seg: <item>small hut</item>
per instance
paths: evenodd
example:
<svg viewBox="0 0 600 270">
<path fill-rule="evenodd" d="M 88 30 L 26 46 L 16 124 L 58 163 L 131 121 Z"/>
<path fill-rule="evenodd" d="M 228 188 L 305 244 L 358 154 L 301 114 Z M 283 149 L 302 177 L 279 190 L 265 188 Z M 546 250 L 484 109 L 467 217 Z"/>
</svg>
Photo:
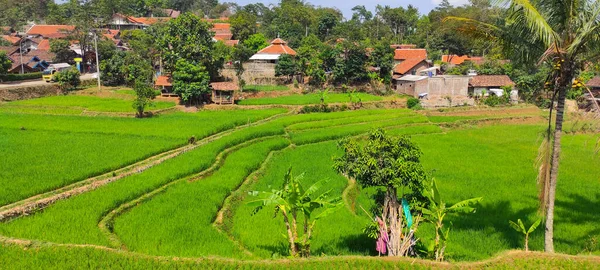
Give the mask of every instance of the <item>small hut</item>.
<svg viewBox="0 0 600 270">
<path fill-rule="evenodd" d="M 234 104 L 235 98 L 235 92 L 239 90 L 237 83 L 233 82 L 211 82 L 212 93 L 211 100 L 216 104 Z"/>
<path fill-rule="evenodd" d="M 158 76 L 155 82 L 155 87 L 161 91 L 161 96 L 177 96 L 177 94 L 173 93 L 172 92 L 172 80 L 170 76 L 168 75 L 160 75 L 162 76 Z"/>
</svg>

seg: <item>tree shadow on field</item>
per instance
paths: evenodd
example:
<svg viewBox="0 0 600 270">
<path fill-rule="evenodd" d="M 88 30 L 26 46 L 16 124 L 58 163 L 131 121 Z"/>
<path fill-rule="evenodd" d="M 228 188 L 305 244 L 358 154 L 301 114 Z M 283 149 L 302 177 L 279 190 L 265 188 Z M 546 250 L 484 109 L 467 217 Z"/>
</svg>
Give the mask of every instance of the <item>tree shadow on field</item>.
<svg viewBox="0 0 600 270">
<path fill-rule="evenodd" d="M 289 256 L 290 254 L 288 245 L 281 243 L 277 244 L 269 245 L 258 245 L 257 247 L 260 249 L 264 250 L 269 251 L 272 257 L 277 257 L 275 256 L 284 257 Z"/>
<path fill-rule="evenodd" d="M 501 233 L 503 238 L 508 242 L 511 248 L 522 248 L 522 238 L 524 237 L 509 226 L 509 220 L 515 221 L 520 218 L 526 224 L 532 224 L 532 220 L 526 218 L 537 211 L 537 207 L 530 207 L 517 210 L 513 209 L 511 201 L 506 200 L 483 204 L 476 205 L 476 212 L 472 214 L 454 216 L 450 216 L 448 220 L 452 222 L 452 230 L 457 231 L 482 231 L 484 234 L 489 231 L 494 232 Z"/>
<path fill-rule="evenodd" d="M 556 200 L 555 217 L 555 222 L 562 222 L 574 224 L 583 224 L 587 223 L 596 224 L 600 221 L 600 193 L 596 193 L 593 199 L 577 194 L 570 194 L 566 196 L 561 196 L 561 198 Z M 568 235 L 563 235 L 555 236 L 555 242 L 559 242 L 564 243 L 570 246 L 585 246 L 585 243 L 594 237 L 600 237 L 600 226 L 596 226 L 596 228 L 587 231 L 580 237 L 574 238 Z"/>
<path fill-rule="evenodd" d="M 364 233 L 357 233 L 359 234 L 346 235 L 340 238 L 336 243 L 332 243 L 329 245 L 322 246 L 321 248 L 315 250 L 315 254 L 326 254 L 339 253 L 345 250 L 353 254 L 360 254 L 377 255 L 375 248 L 375 240 L 370 238 Z"/>
</svg>

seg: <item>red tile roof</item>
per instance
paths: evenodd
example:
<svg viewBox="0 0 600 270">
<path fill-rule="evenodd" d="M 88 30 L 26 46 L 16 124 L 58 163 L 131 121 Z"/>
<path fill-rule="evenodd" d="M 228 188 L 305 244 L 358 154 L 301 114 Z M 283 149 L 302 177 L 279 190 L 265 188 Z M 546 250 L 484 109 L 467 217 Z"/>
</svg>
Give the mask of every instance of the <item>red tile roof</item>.
<svg viewBox="0 0 600 270">
<path fill-rule="evenodd" d="M 472 77 L 470 80 L 469 85 L 473 87 L 492 87 L 513 86 L 514 82 L 506 75 L 479 75 Z"/>
<path fill-rule="evenodd" d="M 231 82 L 214 82 L 210 84 L 213 90 L 220 91 L 238 91 L 239 89 L 239 87 L 237 83 Z"/>
<path fill-rule="evenodd" d="M 394 73 L 401 74 L 405 74 L 407 73 L 416 66 L 423 62 L 427 62 L 426 61 L 425 59 L 420 59 L 416 58 L 414 59 L 409 59 L 405 60 L 398 64 L 394 67 Z"/>
<path fill-rule="evenodd" d="M 27 32 L 28 35 L 40 35 L 47 38 L 61 38 L 67 36 L 69 31 L 73 31 L 76 27 L 72 25 L 33 25 Z"/>
<path fill-rule="evenodd" d="M 600 87 L 600 76 L 597 76 L 589 80 L 586 84 L 586 86 L 591 87 L 597 88 Z"/>
<path fill-rule="evenodd" d="M 8 35 L 2 35 L 2 38 L 9 42 L 13 45 L 17 45 L 20 42 L 21 38 L 19 37 Z"/>
<path fill-rule="evenodd" d="M 138 23 L 146 25 L 151 25 L 160 22 L 166 22 L 173 18 L 169 17 L 133 17 L 129 16 L 131 17 L 127 17 L 127 19 L 135 23 Z"/>
<path fill-rule="evenodd" d="M 233 35 L 234 34 L 215 34 L 214 37 L 214 39 L 223 41 L 230 40 L 231 40 L 231 39 Z"/>
<path fill-rule="evenodd" d="M 172 86 L 172 80 L 170 76 L 166 75 L 160 75 L 162 76 L 158 76 L 155 82 L 155 86 Z"/>
<path fill-rule="evenodd" d="M 464 61 L 469 59 L 469 56 L 465 55 L 461 56 L 455 55 L 442 55 L 442 62 L 448 63 L 456 65 L 462 64 Z"/>
<path fill-rule="evenodd" d="M 427 53 L 426 49 L 396 49 L 395 51 L 394 60 L 402 60 L 413 59 L 426 60 L 427 58 Z"/>
<path fill-rule="evenodd" d="M 48 39 L 45 39 L 41 40 L 38 44 L 37 49 L 40 50 L 50 50 L 50 44 Z"/>
<path fill-rule="evenodd" d="M 239 44 L 239 40 L 226 40 L 225 43 L 227 46 L 232 46 L 237 45 Z"/>
<path fill-rule="evenodd" d="M 19 50 L 19 47 L 17 46 L 0 46 L 0 51 L 4 51 L 9 56 L 15 53 Z"/>
<path fill-rule="evenodd" d="M 273 40 L 269 46 L 256 53 L 259 54 L 287 54 L 295 56 L 296 52 L 291 48 L 287 46 L 287 42 L 279 38 Z"/>
</svg>

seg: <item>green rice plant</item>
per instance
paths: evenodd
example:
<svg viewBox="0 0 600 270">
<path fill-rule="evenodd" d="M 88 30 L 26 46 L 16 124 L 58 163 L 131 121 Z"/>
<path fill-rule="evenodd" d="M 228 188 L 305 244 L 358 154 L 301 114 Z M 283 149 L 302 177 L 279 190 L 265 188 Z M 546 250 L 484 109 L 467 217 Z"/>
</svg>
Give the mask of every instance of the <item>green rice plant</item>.
<svg viewBox="0 0 600 270">
<path fill-rule="evenodd" d="M 1 105 L 0 106 L 0 113 L 5 114 L 34 114 L 57 115 L 78 115 L 82 114 L 84 110 L 83 108 L 65 107 L 43 106 L 34 106 L 24 105 L 10 104 L 6 103 Z"/>
<path fill-rule="evenodd" d="M 21 200 L 39 193 L 46 192 L 93 176 L 98 175 L 120 168 L 181 145 L 184 141 L 177 141 L 162 137 L 127 135 L 116 136 L 100 133 L 74 133 L 59 131 L 28 130 L 0 128 L 0 145 L 2 160 L 0 167 L 0 206 Z"/>
<path fill-rule="evenodd" d="M 66 96 L 52 96 L 40 98 L 10 102 L 11 105 L 32 106 L 49 106 L 67 108 L 83 108 L 88 111 L 111 112 L 134 112 L 131 106 L 131 100 L 128 100 L 116 98 L 103 98 L 94 96 L 72 95 L 68 95 Z M 158 110 L 173 107 L 177 104 L 173 102 L 157 101 L 151 110 Z"/>
<path fill-rule="evenodd" d="M 289 90 L 289 87 L 286 85 L 245 85 L 243 90 L 246 91 L 257 91 L 255 92 L 262 91 L 285 91 Z"/>
<path fill-rule="evenodd" d="M 321 104 L 321 96 L 318 94 L 307 94 L 303 95 L 294 95 L 278 97 L 268 98 L 257 98 L 241 100 L 239 103 L 241 105 L 267 105 L 271 104 L 290 105 Z M 331 93 L 327 95 L 327 103 L 343 103 L 348 102 L 348 98 L 347 94 Z M 357 96 L 363 101 L 378 101 L 382 100 L 382 97 L 372 95 L 364 93 L 358 93 Z"/>
<path fill-rule="evenodd" d="M 290 132 L 290 137 L 295 144 L 304 144 L 322 141 L 342 138 L 348 136 L 352 136 L 367 132 L 372 129 L 389 127 L 417 123 L 423 123 L 428 120 L 423 116 L 418 115 L 416 116 L 399 118 L 373 122 L 369 122 L 360 124 L 355 124 L 316 129 L 305 130 L 294 132 Z"/>
<path fill-rule="evenodd" d="M 23 127 L 29 130 L 63 131 L 75 133 L 100 133 L 118 135 L 129 135 L 165 137 L 186 141 L 191 137 L 202 138 L 231 128 L 260 120 L 287 111 L 282 109 L 269 109 L 265 110 L 237 110 L 215 111 L 202 111 L 195 113 L 185 113 L 181 112 L 165 114 L 150 118 L 140 119 L 116 117 L 86 117 L 82 116 L 54 115 L 0 114 L 0 127 L 18 129 Z"/>
<path fill-rule="evenodd" d="M 283 148 L 289 145 L 289 141 L 280 137 L 276 137 L 259 142 L 255 142 L 228 155 L 221 167 L 209 176 L 190 182 L 182 182 L 170 188 L 165 192 L 155 197 L 150 201 L 135 208 L 121 217 L 117 218 L 114 225 L 115 231 L 123 240 L 129 249 L 157 255 L 196 256 L 205 256 L 216 255 L 224 257 L 244 258 L 248 256 L 231 241 L 213 227 L 212 223 L 225 198 L 231 191 L 237 188 L 248 175 L 259 167 L 269 152 Z"/>
<path fill-rule="evenodd" d="M 414 116 L 417 115 L 406 110 L 381 110 L 381 113 L 371 115 L 357 116 L 349 118 L 340 118 L 336 119 L 324 120 L 316 122 L 314 121 L 290 125 L 287 130 L 301 130 L 328 127 L 349 124 L 367 122 L 397 118 L 400 117 Z"/>
</svg>

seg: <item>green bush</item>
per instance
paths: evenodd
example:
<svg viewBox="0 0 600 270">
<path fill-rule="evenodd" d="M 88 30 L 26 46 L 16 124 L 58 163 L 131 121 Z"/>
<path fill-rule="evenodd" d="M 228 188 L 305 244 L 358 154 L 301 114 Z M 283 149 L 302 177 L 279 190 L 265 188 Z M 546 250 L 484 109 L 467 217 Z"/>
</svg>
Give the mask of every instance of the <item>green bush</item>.
<svg viewBox="0 0 600 270">
<path fill-rule="evenodd" d="M 16 74 L 4 74 L 0 75 L 0 82 L 16 81 L 29 80 L 38 79 L 42 80 L 42 72 L 32 72 L 34 73 Z"/>
<path fill-rule="evenodd" d="M 343 105 L 311 105 L 302 107 L 300 111 L 301 114 L 314 113 L 319 113 L 323 112 L 327 113 L 330 112 L 334 112 L 345 111 L 351 109 L 345 104 L 341 104 Z"/>
<path fill-rule="evenodd" d="M 407 101 L 407 107 L 411 109 L 416 109 L 420 107 L 420 100 L 416 98 L 412 97 L 409 97 Z"/>
<path fill-rule="evenodd" d="M 490 95 L 490 96 L 484 99 L 484 104 L 488 106 L 494 107 L 500 105 L 504 103 L 504 99 L 495 95 Z"/>
</svg>

